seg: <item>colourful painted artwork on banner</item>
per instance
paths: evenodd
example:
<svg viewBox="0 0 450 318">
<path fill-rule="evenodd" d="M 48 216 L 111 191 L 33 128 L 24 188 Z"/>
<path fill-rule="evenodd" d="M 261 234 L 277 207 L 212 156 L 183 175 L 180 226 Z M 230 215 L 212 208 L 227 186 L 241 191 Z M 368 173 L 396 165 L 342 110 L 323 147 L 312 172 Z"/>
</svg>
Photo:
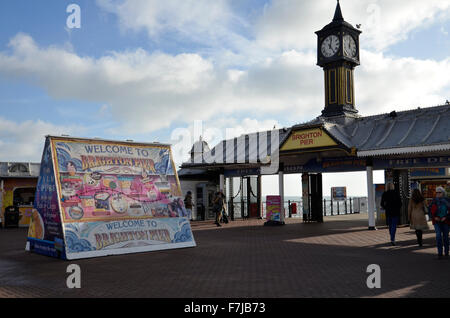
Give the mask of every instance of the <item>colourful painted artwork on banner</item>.
<svg viewBox="0 0 450 318">
<path fill-rule="evenodd" d="M 49 137 L 56 179 L 53 183 L 58 193 L 58 209 L 64 234 L 64 248 L 68 259 L 183 247 L 196 246 L 191 230 L 183 200 L 179 182 L 168 145 L 141 144 L 96 140 L 53 137 Z"/>
<path fill-rule="evenodd" d="M 64 258 L 64 253 L 62 244 L 55 244 L 55 242 L 62 242 L 63 238 L 63 233 L 61 219 L 59 209 L 58 199 L 50 141 L 47 137 L 41 162 L 40 173 L 36 190 L 35 198 L 31 215 L 31 220 L 28 232 L 27 249 L 45 255 Z"/>
</svg>

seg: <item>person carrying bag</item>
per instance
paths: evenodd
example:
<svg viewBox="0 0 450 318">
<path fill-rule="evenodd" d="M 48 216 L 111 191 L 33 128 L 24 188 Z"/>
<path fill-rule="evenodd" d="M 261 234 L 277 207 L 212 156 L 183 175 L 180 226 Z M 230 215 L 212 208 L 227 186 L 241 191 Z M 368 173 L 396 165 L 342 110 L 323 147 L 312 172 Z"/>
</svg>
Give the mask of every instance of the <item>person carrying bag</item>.
<svg viewBox="0 0 450 318">
<path fill-rule="evenodd" d="M 449 258 L 449 236 L 450 214 L 450 204 L 449 200 L 445 196 L 446 193 L 444 188 L 440 186 L 436 188 L 436 196 L 431 203 L 430 208 L 429 207 L 431 213 L 433 226 L 434 226 L 436 234 L 436 239 L 438 254 L 438 259 Z"/>
<path fill-rule="evenodd" d="M 230 223 L 229 222 L 227 212 L 227 205 L 224 199 L 223 201 L 222 218 L 222 222 L 226 224 Z"/>
<path fill-rule="evenodd" d="M 414 189 L 412 193 L 411 198 L 408 205 L 408 218 L 410 221 L 410 229 L 414 229 L 417 239 L 418 246 L 422 246 L 422 241 L 423 231 L 429 229 L 427 221 L 425 216 L 427 213 L 426 208 L 424 202 L 424 198 L 421 193 L 419 189 Z"/>
</svg>

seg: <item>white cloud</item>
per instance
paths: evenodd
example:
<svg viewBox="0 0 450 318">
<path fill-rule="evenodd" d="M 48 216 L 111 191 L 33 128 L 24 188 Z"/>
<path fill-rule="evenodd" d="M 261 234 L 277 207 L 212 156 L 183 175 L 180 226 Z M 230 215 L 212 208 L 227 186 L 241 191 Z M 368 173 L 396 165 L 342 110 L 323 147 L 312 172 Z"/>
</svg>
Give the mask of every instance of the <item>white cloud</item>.
<svg viewBox="0 0 450 318">
<path fill-rule="evenodd" d="M 313 55 L 294 52 L 286 52 L 276 59 L 266 61 L 261 65 L 255 65 L 244 71 L 233 71 L 240 76 L 230 76 L 229 70 L 215 67 L 213 63 L 196 54 L 179 54 L 174 56 L 162 53 L 149 53 L 141 49 L 132 52 L 114 53 L 97 59 L 81 57 L 70 51 L 58 47 L 40 48 L 29 35 L 19 34 L 10 41 L 11 52 L 0 52 L 0 74 L 6 77 L 13 77 L 28 81 L 45 89 L 54 98 L 79 100 L 103 103 L 109 105 L 108 110 L 115 119 L 122 124 L 122 128 L 132 132 L 148 132 L 167 127 L 174 122 L 188 122 L 198 119 L 206 120 L 219 114 L 257 110 L 259 114 L 263 112 L 276 112 L 296 106 L 295 96 L 301 87 L 309 87 L 308 81 L 309 75 L 303 74 L 302 66 L 313 63 Z"/>
<path fill-rule="evenodd" d="M 0 52 L 0 74 L 7 78 L 13 77 L 28 81 L 45 89 L 53 98 L 81 100 L 109 105 L 101 111 L 119 124 L 118 131 L 125 131 L 129 134 L 155 131 L 172 125 L 242 114 L 247 117 L 258 118 L 270 116 L 274 118 L 288 117 L 295 123 L 303 122 L 318 116 L 323 108 L 323 72 L 315 64 L 315 52 L 290 50 L 239 70 L 224 68 L 196 54 L 184 54 L 172 55 L 158 52 L 150 53 L 142 49 L 124 52 L 113 52 L 97 59 L 79 56 L 69 49 L 56 47 L 40 48 L 29 35 L 19 34 L 10 41 L 10 52 Z M 398 110 L 419 106 L 428 106 L 441 103 L 448 99 L 450 63 L 448 58 L 442 61 L 387 57 L 383 54 L 362 50 L 362 65 L 355 70 L 355 91 L 357 106 L 363 116 L 390 110 L 393 106 Z"/>
<path fill-rule="evenodd" d="M 67 134 L 72 135 L 75 133 L 82 133 L 85 129 L 82 127 L 76 127 L 58 126 L 41 120 L 17 122 L 0 117 L 0 146 L 2 150 L 0 153 L 0 161 L 11 161 L 18 162 L 22 161 L 27 162 L 40 162 L 43 150 L 46 135 L 57 135 Z"/>
<path fill-rule="evenodd" d="M 217 0 L 213 1 L 205 0 L 167 0 L 163 1 L 155 0 L 126 0 L 121 2 L 110 0 L 97 0 L 97 5 L 107 12 L 117 15 L 122 31 L 146 31 L 150 39 L 156 41 L 160 41 L 162 35 L 173 37 L 182 42 L 193 42 L 211 46 L 215 46 L 219 44 L 226 38 L 230 37 L 228 33 L 230 26 L 234 23 L 245 23 L 234 14 L 229 6 L 229 2 L 224 0 Z M 236 33 L 232 35 L 239 37 Z"/>
<path fill-rule="evenodd" d="M 196 54 L 181 54 L 174 56 L 162 53 L 148 53 L 141 49 L 131 52 L 115 53 L 96 59 L 79 56 L 72 52 L 57 47 L 40 48 L 29 35 L 19 34 L 10 41 L 11 53 L 0 53 L 0 74 L 8 78 L 16 78 L 28 81 L 47 90 L 48 94 L 54 98 L 71 99 L 104 103 L 109 105 L 111 114 L 127 129 L 135 132 L 156 130 L 170 125 L 171 121 L 185 117 L 193 119 L 198 107 L 197 102 L 203 98 L 211 87 L 211 83 L 215 80 L 211 63 Z"/>
<path fill-rule="evenodd" d="M 71 45 L 42 47 L 29 35 L 19 34 L 10 41 L 9 50 L 0 52 L 0 76 L 27 81 L 46 90 L 52 98 L 94 102 L 102 105 L 97 114 L 119 124 L 119 130 L 128 135 L 150 132 L 176 124 L 190 129 L 194 120 L 204 120 L 206 126 L 218 129 L 225 134 L 225 127 L 233 135 L 283 126 L 279 118 L 289 118 L 292 124 L 306 121 L 318 116 L 323 108 L 323 72 L 316 64 L 316 31 L 332 20 L 335 2 L 324 0 L 313 1 L 273 0 L 266 6 L 259 17 L 246 21 L 239 12 L 234 12 L 228 1 L 188 0 L 182 1 L 132 0 L 96 0 L 100 7 L 118 17 L 123 32 L 146 32 L 152 41 L 173 41 L 187 46 L 192 43 L 199 47 L 198 52 L 173 54 L 147 51 L 139 48 L 127 51 L 108 53 L 98 58 L 79 56 Z M 352 24 L 361 23 L 363 32 L 361 36 L 361 65 L 355 71 L 355 87 L 356 103 L 361 115 L 367 115 L 443 103 L 450 94 L 450 58 L 439 61 L 385 56 L 382 51 L 398 42 L 407 39 L 411 32 L 450 17 L 450 2 L 435 0 L 424 1 L 418 0 L 349 0 L 341 2 L 344 18 Z M 79 133 L 77 129 L 57 126 L 43 121 L 14 122 L 0 118 L 0 136 L 3 160 L 35 160 L 37 152 L 39 161 L 44 134 Z M 185 147 L 190 148 L 192 142 L 191 138 Z"/>
<path fill-rule="evenodd" d="M 441 61 L 427 60 L 422 60 L 411 58 L 399 58 L 387 57 L 382 53 L 374 53 L 367 51 L 363 51 L 360 69 L 356 69 L 355 74 L 355 98 L 360 111 L 364 115 L 371 115 L 394 110 L 403 110 L 427 106 L 442 105 L 445 101 L 450 93 L 450 78 L 446 75 L 450 73 L 450 58 Z"/>
<path fill-rule="evenodd" d="M 363 48 L 381 51 L 398 42 L 407 39 L 409 33 L 418 28 L 422 28 L 438 21 L 442 21 L 450 17 L 450 1 L 432 0 L 427 1 L 417 0 L 353 0 L 340 3 L 344 19 L 353 25 L 362 24 L 361 44 Z M 333 20 L 334 8 L 329 0 L 306 1 L 286 0 L 273 0 L 270 5 L 266 5 L 264 13 L 255 25 L 256 39 L 260 46 L 276 49 L 306 49 L 315 48 L 317 39 L 314 33 Z"/>
</svg>

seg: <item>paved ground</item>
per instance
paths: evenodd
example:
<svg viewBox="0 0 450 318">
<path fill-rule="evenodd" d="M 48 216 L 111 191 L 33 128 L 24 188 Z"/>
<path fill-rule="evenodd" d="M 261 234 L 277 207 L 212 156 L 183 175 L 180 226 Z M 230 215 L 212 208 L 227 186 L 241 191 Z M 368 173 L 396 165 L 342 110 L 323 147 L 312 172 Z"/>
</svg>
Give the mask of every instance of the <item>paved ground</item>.
<svg viewBox="0 0 450 318">
<path fill-rule="evenodd" d="M 285 226 L 265 227 L 262 220 L 237 220 L 217 229 L 211 221 L 193 223 L 193 233 L 198 246 L 193 248 L 105 257 L 72 261 L 63 261 L 24 251 L 26 236 L 26 229 L 0 229 L 0 297 L 127 297 L 178 298 L 282 298 L 319 297 L 450 297 L 450 260 L 436 260 L 434 231 L 424 233 L 424 247 L 416 246 L 414 233 L 406 227 L 399 228 L 397 234 L 397 246 L 391 246 L 388 239 L 388 230 L 384 227 L 374 231 L 367 231 L 367 214 L 326 217 L 324 224 L 304 224 L 298 219 L 289 219 Z M 77 291 L 66 288 L 66 267 L 72 263 L 80 265 L 82 286 Z M 366 271 L 369 264 L 378 264 L 381 269 L 381 289 L 369 289 L 365 283 L 369 275 Z"/>
</svg>

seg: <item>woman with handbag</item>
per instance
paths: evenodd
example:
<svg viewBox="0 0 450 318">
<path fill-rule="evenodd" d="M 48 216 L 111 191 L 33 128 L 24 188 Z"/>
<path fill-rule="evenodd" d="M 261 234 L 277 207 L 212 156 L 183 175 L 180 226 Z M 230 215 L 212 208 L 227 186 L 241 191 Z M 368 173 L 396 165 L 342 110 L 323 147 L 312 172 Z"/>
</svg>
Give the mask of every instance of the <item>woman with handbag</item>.
<svg viewBox="0 0 450 318">
<path fill-rule="evenodd" d="M 422 246 L 422 240 L 423 230 L 427 230 L 429 229 L 427 221 L 425 216 L 426 214 L 426 208 L 424 202 L 424 198 L 419 189 L 414 189 L 412 193 L 411 198 L 409 201 L 408 210 L 408 217 L 410 221 L 410 229 L 414 229 L 417 239 L 418 246 Z"/>
</svg>

